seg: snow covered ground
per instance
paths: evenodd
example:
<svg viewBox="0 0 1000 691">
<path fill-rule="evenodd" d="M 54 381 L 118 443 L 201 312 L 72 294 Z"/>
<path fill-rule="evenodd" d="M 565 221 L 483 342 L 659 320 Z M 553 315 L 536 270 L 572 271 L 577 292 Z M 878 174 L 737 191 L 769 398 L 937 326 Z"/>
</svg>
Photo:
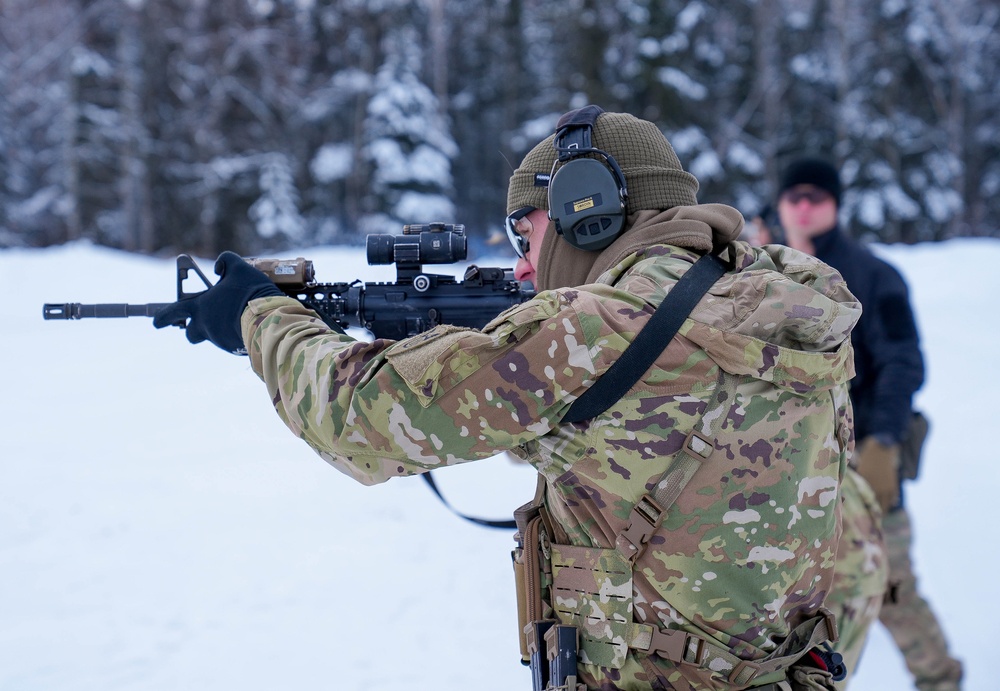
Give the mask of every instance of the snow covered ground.
<svg viewBox="0 0 1000 691">
<path fill-rule="evenodd" d="M 65 322 L 41 320 L 42 302 L 162 302 L 174 299 L 174 261 L 144 258 L 79 244 L 44 250 L 0 250 L 0 641 L 0 691 L 193 691 L 301 689 L 528 689 L 529 676 L 517 659 L 509 532 L 480 528 L 452 516 L 416 477 L 366 489 L 327 466 L 282 426 L 245 358 L 232 357 L 208 344 L 190 346 L 177 328 L 157 331 L 144 319 Z M 967 691 L 996 690 L 993 662 L 1000 626 L 995 589 L 999 567 L 996 500 L 1000 479 L 996 408 L 1000 241 L 961 240 L 935 245 L 879 248 L 910 280 L 930 373 L 917 402 L 933 421 L 923 478 L 908 490 L 916 531 L 915 557 L 923 585 L 967 670 Z M 436 473 L 438 484 L 460 510 L 489 517 L 505 517 L 534 490 L 533 472 L 499 457 Z M 883 629 L 876 627 L 851 691 L 908 689 L 906 670 Z M 362 251 L 322 247 L 297 253 L 314 258 L 320 280 L 389 280 L 392 267 L 366 267 Z"/>
</svg>

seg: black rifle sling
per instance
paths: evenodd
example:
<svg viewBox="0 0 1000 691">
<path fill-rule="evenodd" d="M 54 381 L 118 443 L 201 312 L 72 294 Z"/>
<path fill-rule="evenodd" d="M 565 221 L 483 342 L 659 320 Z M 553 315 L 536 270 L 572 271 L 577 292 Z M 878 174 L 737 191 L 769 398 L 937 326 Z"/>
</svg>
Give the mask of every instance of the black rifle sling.
<svg viewBox="0 0 1000 691">
<path fill-rule="evenodd" d="M 695 262 L 673 287 L 636 338 L 605 374 L 571 405 L 562 423 L 576 423 L 599 415 L 620 400 L 643 375 L 667 346 L 700 299 L 728 269 L 723 261 L 715 255 L 705 255 Z M 432 477 L 431 471 L 422 475 L 427 484 L 444 505 L 459 517 L 481 526 L 508 529 L 517 527 L 514 521 L 484 519 L 466 515 L 453 508 L 442 495 Z"/>
<path fill-rule="evenodd" d="M 481 526 L 485 527 L 505 529 L 515 529 L 517 526 L 513 519 L 507 520 L 497 520 L 485 519 L 467 515 L 460 512 L 450 505 L 448 501 L 444 498 L 432 476 L 432 473 L 429 471 L 422 474 L 423 478 L 433 492 L 446 507 L 456 515 L 466 520 Z"/>
<path fill-rule="evenodd" d="M 670 291 L 644 327 L 618 360 L 585 392 L 572 404 L 562 423 L 575 423 L 590 419 L 602 413 L 620 400 L 644 374 L 667 346 L 702 297 L 728 269 L 723 261 L 715 255 L 704 255 L 683 275 Z"/>
</svg>

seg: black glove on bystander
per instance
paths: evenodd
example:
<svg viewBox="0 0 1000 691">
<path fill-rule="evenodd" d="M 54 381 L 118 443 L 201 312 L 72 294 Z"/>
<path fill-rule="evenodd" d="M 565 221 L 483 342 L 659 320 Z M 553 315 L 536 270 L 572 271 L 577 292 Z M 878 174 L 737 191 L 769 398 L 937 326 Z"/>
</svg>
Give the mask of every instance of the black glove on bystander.
<svg viewBox="0 0 1000 691">
<path fill-rule="evenodd" d="M 240 322 L 244 310 L 250 300 L 263 297 L 285 295 L 265 274 L 249 265 L 236 253 L 227 251 L 220 254 L 215 264 L 215 272 L 220 278 L 216 284 L 198 295 L 175 302 L 162 309 L 154 316 L 153 324 L 157 329 L 186 322 L 187 339 L 193 344 L 208 340 L 224 350 L 236 354 L 246 354 Z"/>
</svg>

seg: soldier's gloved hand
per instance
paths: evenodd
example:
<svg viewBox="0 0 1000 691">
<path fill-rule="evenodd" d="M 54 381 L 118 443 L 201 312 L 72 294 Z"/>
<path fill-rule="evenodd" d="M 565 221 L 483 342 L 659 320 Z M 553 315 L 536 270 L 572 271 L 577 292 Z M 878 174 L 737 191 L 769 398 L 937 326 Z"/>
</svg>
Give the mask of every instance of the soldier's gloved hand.
<svg viewBox="0 0 1000 691">
<path fill-rule="evenodd" d="M 187 321 L 186 332 L 188 340 L 193 344 L 208 340 L 224 350 L 236 354 L 246 354 L 241 328 L 241 317 L 249 301 L 260 297 L 284 295 L 265 274 L 249 265 L 237 254 L 227 251 L 220 254 L 215 264 L 215 273 L 221 278 L 214 286 L 195 296 L 178 301 L 164 308 L 155 315 L 153 322 L 157 329 Z"/>
<path fill-rule="evenodd" d="M 899 444 L 887 444 L 873 436 L 868 436 L 862 440 L 856 452 L 857 456 L 856 470 L 868 483 L 872 488 L 884 513 L 897 506 L 899 499 L 899 478 L 898 474 L 899 458 Z"/>
</svg>

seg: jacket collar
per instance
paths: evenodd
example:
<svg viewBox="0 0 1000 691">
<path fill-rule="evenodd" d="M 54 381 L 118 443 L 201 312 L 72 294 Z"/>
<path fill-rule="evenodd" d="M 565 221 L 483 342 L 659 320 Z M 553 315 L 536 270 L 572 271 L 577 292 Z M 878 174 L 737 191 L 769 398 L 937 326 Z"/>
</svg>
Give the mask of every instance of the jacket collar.
<svg viewBox="0 0 1000 691">
<path fill-rule="evenodd" d="M 813 245 L 817 258 L 821 259 L 833 253 L 837 248 L 843 244 L 845 238 L 838 225 L 834 225 L 831 229 L 822 234 L 816 236 L 812 238 Z"/>
<path fill-rule="evenodd" d="M 663 211 L 641 211 L 629 216 L 627 231 L 600 253 L 582 251 L 573 247 L 556 234 L 551 224 L 546 232 L 540 254 L 536 288 L 540 291 L 592 283 L 607 270 L 618 265 L 629 256 L 642 253 L 652 246 L 665 245 L 687 249 L 701 254 L 720 251 L 739 235 L 744 223 L 742 214 L 734 208 L 720 204 L 702 204 L 690 206 L 676 207 Z"/>
</svg>

